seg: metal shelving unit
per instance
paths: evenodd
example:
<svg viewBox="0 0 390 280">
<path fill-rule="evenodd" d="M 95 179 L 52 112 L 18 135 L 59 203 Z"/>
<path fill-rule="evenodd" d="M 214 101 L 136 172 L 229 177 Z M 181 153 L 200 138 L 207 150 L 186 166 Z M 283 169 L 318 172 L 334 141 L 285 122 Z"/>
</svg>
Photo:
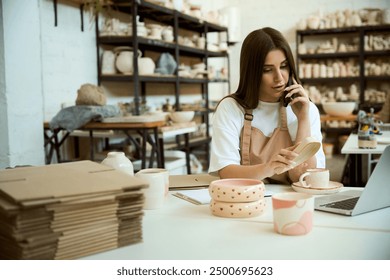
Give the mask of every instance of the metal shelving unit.
<svg viewBox="0 0 390 280">
<path fill-rule="evenodd" d="M 137 16 L 141 21 L 150 20 L 166 25 L 173 26 L 174 42 L 168 42 L 137 36 L 99 36 L 99 18 L 96 19 L 96 35 L 98 70 L 98 84 L 106 82 L 128 83 L 133 85 L 133 100 L 135 104 L 136 114 L 139 114 L 139 106 L 143 98 L 147 98 L 146 89 L 146 83 L 168 83 L 174 85 L 174 91 L 175 105 L 176 110 L 181 110 L 180 105 L 180 90 L 183 85 L 188 84 L 201 85 L 201 96 L 205 101 L 204 107 L 196 113 L 202 115 L 202 120 L 206 125 L 206 138 L 191 143 L 191 148 L 206 145 L 207 158 L 210 140 L 209 127 L 209 115 L 210 111 L 209 104 L 208 83 L 227 83 L 230 88 L 229 79 L 217 79 L 180 77 L 177 72 L 173 75 L 156 75 L 145 76 L 139 75 L 138 68 L 138 60 L 135 55 L 133 59 L 133 75 L 127 75 L 120 74 L 110 75 L 103 75 L 101 72 L 101 49 L 103 45 L 116 46 L 130 46 L 136 54 L 138 51 L 167 52 L 171 54 L 179 65 L 182 58 L 186 57 L 198 59 L 204 63 L 208 70 L 208 59 L 211 58 L 219 57 L 227 60 L 227 65 L 229 65 L 229 57 L 228 52 L 211 51 L 207 49 L 207 35 L 216 32 L 226 32 L 227 37 L 228 28 L 205 21 L 199 19 L 172 9 L 160 6 L 147 1 L 131 0 L 117 0 L 113 2 L 113 7 L 117 11 L 129 15 L 132 23 L 132 34 L 137 34 Z M 180 30 L 183 30 L 196 33 L 206 38 L 206 43 L 204 49 L 182 45 L 177 43 Z"/>
</svg>

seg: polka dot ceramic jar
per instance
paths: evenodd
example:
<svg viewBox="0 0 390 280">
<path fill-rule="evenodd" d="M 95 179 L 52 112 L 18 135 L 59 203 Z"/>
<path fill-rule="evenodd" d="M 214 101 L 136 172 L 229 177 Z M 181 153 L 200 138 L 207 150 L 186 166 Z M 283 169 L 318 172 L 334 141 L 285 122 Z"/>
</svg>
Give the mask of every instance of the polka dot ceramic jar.
<svg viewBox="0 0 390 280">
<path fill-rule="evenodd" d="M 256 201 L 248 202 L 225 202 L 217 201 L 212 199 L 210 202 L 210 209 L 213 215 L 223 217 L 240 218 L 255 217 L 263 213 L 265 206 L 265 200 L 261 199 Z"/>
<path fill-rule="evenodd" d="M 210 203 L 210 210 L 213 215 L 223 217 L 240 218 L 255 217 L 263 213 L 265 206 L 264 194 L 265 192 L 265 187 L 263 181 L 252 179 L 222 179 L 211 182 L 209 188 L 209 192 L 212 199 Z"/>
</svg>

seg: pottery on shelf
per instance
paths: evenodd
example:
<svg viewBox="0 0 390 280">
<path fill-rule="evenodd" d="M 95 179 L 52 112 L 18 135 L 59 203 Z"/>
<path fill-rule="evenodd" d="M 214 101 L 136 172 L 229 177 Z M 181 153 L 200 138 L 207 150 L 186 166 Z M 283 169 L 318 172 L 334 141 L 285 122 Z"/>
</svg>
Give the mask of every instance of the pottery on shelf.
<svg viewBox="0 0 390 280">
<path fill-rule="evenodd" d="M 118 47 L 113 50 L 116 54 L 116 62 L 115 64 L 118 71 L 124 74 L 132 74 L 133 72 L 133 59 L 134 53 L 132 48 L 130 47 Z M 138 51 L 138 56 L 136 57 L 141 57 L 142 53 L 139 49 Z"/>
<path fill-rule="evenodd" d="M 318 29 L 320 24 L 320 18 L 317 16 L 310 16 L 307 20 L 307 25 L 309 28 L 310 29 Z"/>
<path fill-rule="evenodd" d="M 104 50 L 102 56 L 102 68 L 101 70 L 102 74 L 114 74 L 116 73 L 115 62 L 116 57 L 114 52 L 111 50 Z"/>
<path fill-rule="evenodd" d="M 170 53 L 164 52 L 163 54 L 162 52 L 157 62 L 157 68 L 159 73 L 162 74 L 173 74 L 175 73 L 177 68 L 177 64 L 174 58 Z"/>
<path fill-rule="evenodd" d="M 156 66 L 154 61 L 149 57 L 142 57 L 138 58 L 138 70 L 140 75 L 150 75 L 154 74 L 154 73 Z"/>
</svg>

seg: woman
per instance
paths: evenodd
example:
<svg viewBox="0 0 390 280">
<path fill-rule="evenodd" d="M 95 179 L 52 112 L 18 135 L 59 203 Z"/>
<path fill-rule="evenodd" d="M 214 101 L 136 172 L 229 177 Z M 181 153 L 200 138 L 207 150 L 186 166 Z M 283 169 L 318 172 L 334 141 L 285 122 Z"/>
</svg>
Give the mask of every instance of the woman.
<svg viewBox="0 0 390 280">
<path fill-rule="evenodd" d="M 244 41 L 241 49 L 240 70 L 240 79 L 237 91 L 221 100 L 213 117 L 213 132 L 209 173 L 214 175 L 218 174 L 222 178 L 254 178 L 271 182 L 289 183 L 298 181 L 300 175 L 308 168 L 325 167 L 325 157 L 322 149 L 313 157 L 299 166 L 295 166 L 294 160 L 298 153 L 292 151 L 297 144 L 310 135 L 322 143 L 320 118 L 318 109 L 309 99 L 307 93 L 299 83 L 291 50 L 287 42 L 280 32 L 268 27 L 251 32 Z M 287 98 L 294 97 L 287 107 L 283 106 L 283 94 L 284 90 L 288 91 Z M 289 170 L 281 174 L 277 174 L 281 169 Z M 290 76 L 291 85 L 287 85 Z"/>
</svg>

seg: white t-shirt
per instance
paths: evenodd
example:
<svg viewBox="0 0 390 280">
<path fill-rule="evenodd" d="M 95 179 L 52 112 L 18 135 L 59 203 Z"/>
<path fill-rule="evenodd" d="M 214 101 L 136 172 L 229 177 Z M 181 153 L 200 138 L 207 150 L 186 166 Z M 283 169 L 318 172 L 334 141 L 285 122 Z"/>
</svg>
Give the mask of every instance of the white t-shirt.
<svg viewBox="0 0 390 280">
<path fill-rule="evenodd" d="M 232 98 L 226 98 L 220 102 L 212 119 L 212 133 L 211 150 L 209 172 L 211 174 L 216 175 L 219 170 L 231 164 L 240 165 L 241 160 L 240 153 L 240 135 L 244 122 L 244 111 L 240 105 Z M 279 109 L 280 103 L 269 103 L 260 101 L 258 106 L 252 113 L 254 117 L 252 121 L 252 126 L 260 130 L 265 136 L 270 137 L 275 129 L 279 126 Z M 317 107 L 311 102 L 310 104 L 311 136 L 322 142 L 320 115 Z M 289 133 L 292 141 L 295 141 L 298 125 L 297 117 L 293 112 L 290 105 L 286 108 L 287 116 L 287 124 Z M 325 167 L 325 156 L 322 148 L 316 153 L 317 167 Z"/>
</svg>

